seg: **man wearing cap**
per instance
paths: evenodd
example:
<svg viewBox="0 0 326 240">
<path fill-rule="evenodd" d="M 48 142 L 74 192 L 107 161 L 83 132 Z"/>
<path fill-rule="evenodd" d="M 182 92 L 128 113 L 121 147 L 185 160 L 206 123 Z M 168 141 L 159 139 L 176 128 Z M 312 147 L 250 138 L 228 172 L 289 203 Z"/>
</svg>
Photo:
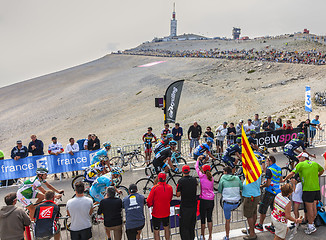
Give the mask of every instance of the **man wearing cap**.
<svg viewBox="0 0 326 240">
<path fill-rule="evenodd" d="M 57 138 L 56 137 L 52 137 L 52 145 L 51 143 L 48 147 L 48 153 L 51 155 L 56 155 L 56 156 L 64 152 L 64 150 L 62 144 L 57 142 Z M 56 174 L 54 174 L 54 178 L 55 180 L 59 180 L 59 179 Z M 65 178 L 62 172 L 61 174 L 61 178 Z"/>
<path fill-rule="evenodd" d="M 11 152 L 11 158 L 17 161 L 18 160 L 22 158 L 24 158 L 28 156 L 28 151 L 27 147 L 22 145 L 22 141 L 20 140 L 19 140 L 15 143 L 17 143 L 17 146 L 14 147 Z"/>
<path fill-rule="evenodd" d="M 321 198 L 320 190 L 319 177 L 324 173 L 324 169 L 317 163 L 309 160 L 309 155 L 304 152 L 298 155 L 299 163 L 295 166 L 294 170 L 290 173 L 288 175 L 284 180 L 285 181 L 293 177 L 297 173 L 298 173 L 302 181 L 303 190 L 302 199 L 305 204 L 307 210 L 308 224 L 305 233 L 309 235 L 317 230 L 314 224 L 314 219 L 316 218 L 317 212 L 316 204 Z"/>
<path fill-rule="evenodd" d="M 179 197 L 181 196 L 180 210 L 179 221 L 180 231 L 180 235 L 182 240 L 187 240 L 194 239 L 195 237 L 196 213 L 197 209 L 197 199 L 196 195 L 197 187 L 197 180 L 193 177 L 189 175 L 190 171 L 190 167 L 188 165 L 184 165 L 182 168 L 183 177 L 179 179 L 177 186 L 176 192 L 176 196 Z"/>
<path fill-rule="evenodd" d="M 137 193 L 138 189 L 136 184 L 130 184 L 129 189 L 130 195 L 124 198 L 123 201 L 123 208 L 125 209 L 126 219 L 126 232 L 128 240 L 133 240 L 140 239 L 141 230 L 142 230 L 145 224 L 144 208 L 144 204 L 146 203 L 145 199 L 143 195 Z"/>
<path fill-rule="evenodd" d="M 152 207 L 152 221 L 154 232 L 154 240 L 160 240 L 160 235 L 159 235 L 161 223 L 163 224 L 165 239 L 170 240 L 170 229 L 169 225 L 170 215 L 170 203 L 172 199 L 173 195 L 173 190 L 171 186 L 166 183 L 166 173 L 158 173 L 158 179 L 159 181 L 157 185 L 153 186 L 147 199 L 147 203 L 148 207 Z"/>
<path fill-rule="evenodd" d="M 219 153 L 223 153 L 223 144 L 225 137 L 227 134 L 227 122 L 224 122 L 223 124 L 219 126 L 216 130 L 216 142 L 217 152 Z"/>
</svg>

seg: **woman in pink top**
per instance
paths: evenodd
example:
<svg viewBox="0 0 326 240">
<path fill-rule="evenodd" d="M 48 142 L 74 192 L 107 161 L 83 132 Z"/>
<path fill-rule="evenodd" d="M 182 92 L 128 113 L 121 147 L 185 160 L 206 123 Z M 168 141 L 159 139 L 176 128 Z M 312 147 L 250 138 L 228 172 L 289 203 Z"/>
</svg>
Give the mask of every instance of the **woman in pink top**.
<svg viewBox="0 0 326 240">
<path fill-rule="evenodd" d="M 211 170 L 210 166 L 208 165 L 203 165 L 201 170 L 199 167 L 199 162 L 201 158 L 202 157 L 199 157 L 196 163 L 195 167 L 200 180 L 200 182 L 201 192 L 199 197 L 200 199 L 200 205 L 201 227 L 201 239 L 205 240 L 205 227 L 206 219 L 207 217 L 207 221 L 209 233 L 209 240 L 212 240 L 212 214 L 214 206 L 214 196 L 215 198 L 213 186 L 214 186 L 214 180 L 210 170 Z"/>
</svg>

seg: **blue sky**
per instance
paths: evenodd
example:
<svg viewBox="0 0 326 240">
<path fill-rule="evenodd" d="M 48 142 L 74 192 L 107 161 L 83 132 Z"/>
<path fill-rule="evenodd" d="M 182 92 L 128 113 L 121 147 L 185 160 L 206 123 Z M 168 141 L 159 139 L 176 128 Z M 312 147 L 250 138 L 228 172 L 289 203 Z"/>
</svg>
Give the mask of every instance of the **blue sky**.
<svg viewBox="0 0 326 240">
<path fill-rule="evenodd" d="M 44 0 L 0 0 L 0 29 L 1 33 L 0 44 L 0 87 L 74 66 L 103 56 L 113 51 L 134 47 L 147 40 L 168 35 L 173 3 L 176 3 L 178 26 L 178 34 L 189 33 L 201 34 L 209 37 L 220 36 L 231 37 L 232 26 L 238 26 L 242 28 L 242 34 L 252 37 L 296 32 L 308 28 L 312 33 L 326 35 L 324 24 L 324 11 L 326 7 L 326 1 L 318 0 L 307 1 L 303 0 L 233 0 L 229 1 L 215 0 L 174 0 L 141 0 L 137 1 L 131 0 L 116 1 L 106 0 L 58 0 L 54 1 Z"/>
</svg>

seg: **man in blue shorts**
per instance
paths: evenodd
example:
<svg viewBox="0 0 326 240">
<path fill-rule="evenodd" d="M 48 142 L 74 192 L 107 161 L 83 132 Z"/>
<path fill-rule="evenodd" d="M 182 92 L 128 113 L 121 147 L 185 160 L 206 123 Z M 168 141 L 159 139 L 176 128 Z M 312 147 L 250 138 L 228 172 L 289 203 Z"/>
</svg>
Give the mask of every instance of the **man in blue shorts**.
<svg viewBox="0 0 326 240">
<path fill-rule="evenodd" d="M 202 155 L 204 156 L 203 159 L 207 161 L 208 160 L 208 156 L 211 157 L 213 159 L 215 159 L 215 157 L 211 154 L 210 149 L 211 148 L 214 141 L 213 138 L 209 137 L 206 138 L 206 143 L 203 143 L 196 147 L 194 151 L 193 156 L 194 160 L 197 160 L 198 157 Z M 204 155 L 204 154 L 205 153 L 209 156 Z"/>
<path fill-rule="evenodd" d="M 236 143 L 229 146 L 226 150 L 222 158 L 223 162 L 224 162 L 232 168 L 232 172 L 234 175 L 235 171 L 235 166 L 238 162 L 238 159 L 241 159 L 241 137 L 239 137 L 236 139 Z M 235 159 L 235 158 L 231 156 L 235 154 L 237 157 L 237 159 Z"/>
<path fill-rule="evenodd" d="M 99 202 L 106 197 L 102 194 L 105 193 L 106 188 L 112 185 L 114 185 L 113 183 L 113 179 L 116 178 L 117 178 L 121 175 L 122 171 L 122 169 L 118 167 L 113 167 L 111 171 L 112 172 L 110 172 L 99 177 L 94 181 L 91 188 L 90 189 L 90 194 L 94 200 L 95 202 Z M 116 192 L 121 193 L 121 191 L 116 189 Z"/>
<path fill-rule="evenodd" d="M 293 161 L 291 164 L 292 166 L 292 168 L 294 168 L 294 164 L 296 165 L 299 161 L 299 160 L 296 156 L 295 152 L 299 153 L 298 154 L 302 153 L 297 149 L 300 147 L 302 148 L 303 152 L 307 153 L 310 157 L 316 158 L 315 154 L 309 154 L 306 150 L 304 145 L 304 141 L 303 141 L 305 136 L 303 132 L 299 132 L 297 135 L 297 138 L 292 139 L 291 141 L 284 146 L 284 150 L 283 154 Z"/>
</svg>

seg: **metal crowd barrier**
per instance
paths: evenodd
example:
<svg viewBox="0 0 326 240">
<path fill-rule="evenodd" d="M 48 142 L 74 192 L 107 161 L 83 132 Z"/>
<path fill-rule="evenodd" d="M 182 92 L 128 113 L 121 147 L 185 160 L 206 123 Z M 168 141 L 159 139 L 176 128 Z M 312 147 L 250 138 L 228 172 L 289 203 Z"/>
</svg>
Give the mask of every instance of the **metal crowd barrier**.
<svg viewBox="0 0 326 240">
<path fill-rule="evenodd" d="M 325 143 L 326 139 L 325 129 L 326 125 L 325 123 L 323 126 L 322 124 L 322 128 L 321 130 L 319 129 L 316 130 L 316 134 L 312 140 L 312 146 L 315 146 L 320 144 Z M 308 137 L 308 138 L 310 137 L 309 134 L 310 136 L 310 131 L 308 131 L 309 132 Z"/>
</svg>

